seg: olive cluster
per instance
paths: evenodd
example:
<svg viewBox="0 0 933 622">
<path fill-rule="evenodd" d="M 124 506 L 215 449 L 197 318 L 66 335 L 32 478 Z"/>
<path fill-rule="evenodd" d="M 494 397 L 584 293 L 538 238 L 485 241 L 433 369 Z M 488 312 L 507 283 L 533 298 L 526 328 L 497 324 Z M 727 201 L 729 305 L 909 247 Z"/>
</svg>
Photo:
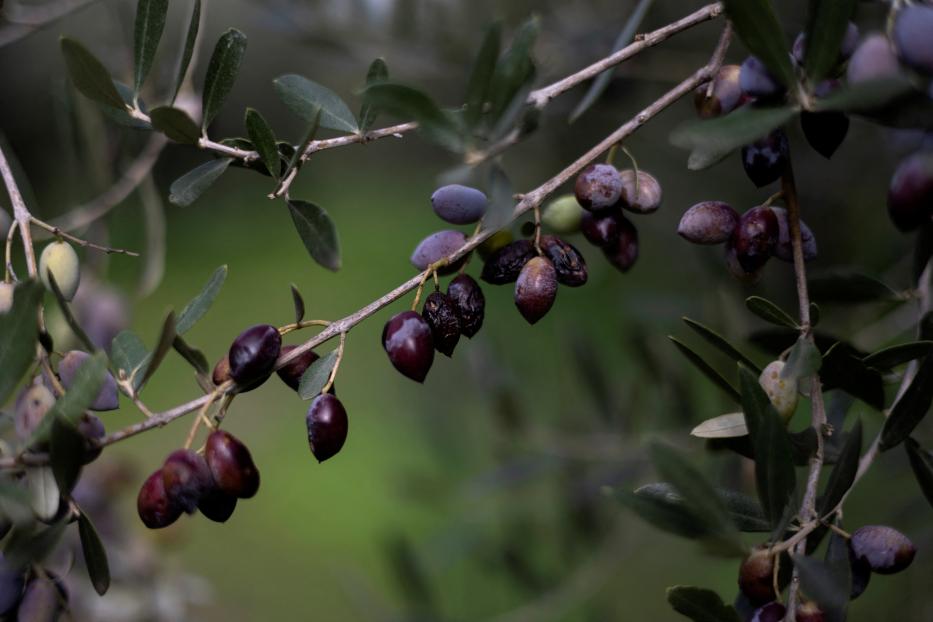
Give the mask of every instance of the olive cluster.
<svg viewBox="0 0 933 622">
<path fill-rule="evenodd" d="M 894 574 L 907 568 L 912 562 L 916 553 L 916 548 L 906 535 L 890 527 L 873 525 L 859 528 L 847 538 L 848 556 L 851 573 L 851 584 L 850 601 L 858 598 L 866 589 L 872 574 Z M 754 622 L 777 622 L 784 619 L 785 607 L 779 601 L 776 589 L 783 590 L 790 582 L 792 563 L 785 553 L 776 555 L 766 545 L 755 549 L 742 562 L 739 569 L 738 583 L 748 619 Z M 823 611 L 813 602 L 805 602 L 796 612 L 796 622 L 823 622 L 826 618 Z"/>
<path fill-rule="evenodd" d="M 67 608 L 69 593 L 63 581 L 54 573 L 47 569 L 25 568 L 14 566 L 0 554 L 0 614 L 4 620 L 35 621 L 57 620 Z"/>
</svg>

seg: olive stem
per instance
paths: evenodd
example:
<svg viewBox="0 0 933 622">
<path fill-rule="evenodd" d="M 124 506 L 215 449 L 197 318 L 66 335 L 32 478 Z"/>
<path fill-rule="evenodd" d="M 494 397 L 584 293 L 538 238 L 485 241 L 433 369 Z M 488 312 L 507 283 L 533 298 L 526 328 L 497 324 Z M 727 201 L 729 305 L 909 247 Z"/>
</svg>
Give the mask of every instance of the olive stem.
<svg viewBox="0 0 933 622">
<path fill-rule="evenodd" d="M 769 196 L 767 200 L 761 204 L 761 207 L 769 207 L 776 201 L 784 197 L 783 191 L 779 191 Z"/>
<path fill-rule="evenodd" d="M 9 283 L 16 278 L 12 263 L 12 243 L 19 226 L 19 222 L 17 220 L 13 220 L 11 224 L 6 237 L 5 252 L 5 271 L 4 282 Z"/>
<path fill-rule="evenodd" d="M 278 329 L 279 333 L 283 336 L 295 331 L 312 326 L 319 326 L 324 327 L 329 326 L 331 322 L 326 320 L 319 320 L 314 319 L 310 320 L 304 320 L 283 326 Z"/>
<path fill-rule="evenodd" d="M 543 253 L 540 245 L 541 229 L 541 215 L 539 206 L 535 205 L 533 209 L 534 219 L 534 246 L 538 255 L 541 256 Z"/>
<path fill-rule="evenodd" d="M 321 389 L 321 394 L 326 394 L 332 387 L 344 355 L 347 333 L 342 331 L 340 338 L 335 361 L 327 382 Z"/>
<path fill-rule="evenodd" d="M 206 419 L 206 413 L 217 397 L 217 392 L 213 392 L 207 395 L 209 398 L 199 410 L 197 415 L 190 428 L 184 446 L 185 449 L 190 449 L 191 446 L 201 425 Z"/>
</svg>

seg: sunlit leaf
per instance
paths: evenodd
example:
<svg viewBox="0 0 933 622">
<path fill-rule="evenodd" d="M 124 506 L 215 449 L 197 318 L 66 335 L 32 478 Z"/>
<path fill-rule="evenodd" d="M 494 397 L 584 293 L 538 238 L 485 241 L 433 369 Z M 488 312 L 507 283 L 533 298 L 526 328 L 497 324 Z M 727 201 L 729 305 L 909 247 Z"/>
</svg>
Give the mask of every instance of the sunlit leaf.
<svg viewBox="0 0 933 622">
<path fill-rule="evenodd" d="M 712 418 L 704 421 L 695 427 L 690 433 L 693 436 L 700 438 L 732 438 L 748 435 L 748 429 L 745 420 L 744 413 L 729 413 Z"/>
</svg>

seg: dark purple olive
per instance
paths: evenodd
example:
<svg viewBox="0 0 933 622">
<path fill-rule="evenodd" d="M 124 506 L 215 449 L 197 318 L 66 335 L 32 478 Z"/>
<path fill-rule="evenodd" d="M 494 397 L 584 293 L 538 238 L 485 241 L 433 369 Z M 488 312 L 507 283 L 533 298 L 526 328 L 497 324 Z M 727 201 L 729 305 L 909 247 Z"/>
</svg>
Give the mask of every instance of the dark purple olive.
<svg viewBox="0 0 933 622">
<path fill-rule="evenodd" d="M 299 389 L 301 378 L 309 366 L 316 361 L 320 357 L 312 350 L 307 350 L 277 370 L 277 374 L 284 383 L 295 391 Z M 286 355 L 299 346 L 291 345 L 284 345 L 281 350 L 281 356 Z"/>
<path fill-rule="evenodd" d="M 484 265 L 481 275 L 481 279 L 491 284 L 499 285 L 514 282 L 518 277 L 525 264 L 537 254 L 532 240 L 523 239 L 512 242 L 490 255 Z"/>
<path fill-rule="evenodd" d="M 871 33 L 864 38 L 857 47 L 847 65 L 847 80 L 850 85 L 871 80 L 896 77 L 901 75 L 901 70 L 895 53 L 889 41 L 885 35 L 880 33 Z"/>
<path fill-rule="evenodd" d="M 682 217 L 678 226 L 677 233 L 691 243 L 708 245 L 725 243 L 731 236 L 739 221 L 739 215 L 729 204 L 719 201 L 704 201 L 694 205 L 686 211 Z"/>
<path fill-rule="evenodd" d="M 616 204 L 622 194 L 622 178 L 618 170 L 610 164 L 598 163 L 587 166 L 578 176 L 575 181 L 574 192 L 580 206 L 586 209 L 596 211 L 608 208 Z"/>
<path fill-rule="evenodd" d="M 750 272 L 746 270 L 740 263 L 733 243 L 734 237 L 725 243 L 725 260 L 727 268 L 731 275 L 745 285 L 753 285 L 758 283 L 762 277 L 763 266 Z"/>
<path fill-rule="evenodd" d="M 933 31 L 933 6 L 922 4 L 913 4 L 904 7 L 897 12 L 891 33 L 895 49 L 898 56 L 903 64 L 921 73 L 928 75 L 933 75 L 933 39 L 931 35 Z"/>
<path fill-rule="evenodd" d="M 90 357 L 88 353 L 78 350 L 67 352 L 58 365 L 58 374 L 63 387 L 67 390 L 71 388 L 75 380 L 78 371 Z M 97 411 L 109 411 L 119 408 L 118 390 L 116 382 L 111 373 L 105 372 L 103 383 L 89 409 Z"/>
<path fill-rule="evenodd" d="M 420 242 L 412 254 L 410 260 L 415 267 L 420 270 L 425 270 L 432 264 L 450 255 L 461 248 L 466 243 L 466 237 L 462 232 L 454 230 L 442 230 L 429 235 Z M 443 275 L 450 274 L 457 271 L 464 263 L 466 256 L 437 270 L 438 274 Z"/>
<path fill-rule="evenodd" d="M 20 600 L 22 596 L 24 585 L 24 572 L 22 568 L 13 567 L 0 552 L 0 615 L 6 615 L 12 611 Z"/>
<path fill-rule="evenodd" d="M 246 446 L 234 436 L 223 430 L 215 430 L 209 435 L 205 447 L 205 454 L 204 458 L 208 466 L 214 482 L 219 490 L 226 494 L 241 498 L 252 498 L 256 493 L 260 484 L 260 478 L 259 473 Z"/>
<path fill-rule="evenodd" d="M 514 297 L 515 303 L 521 314 L 530 324 L 534 324 L 548 312 L 556 299 L 558 284 L 556 271 L 552 263 L 544 257 L 535 257 L 528 262 L 522 270 L 516 283 Z"/>
<path fill-rule="evenodd" d="M 822 610 L 813 601 L 808 601 L 799 606 L 795 614 L 795 622 L 825 622 L 825 616 Z"/>
<path fill-rule="evenodd" d="M 793 262 L 793 253 L 787 209 L 777 207 L 769 207 L 777 219 L 778 227 L 778 235 L 777 242 L 773 250 L 773 256 L 785 262 Z M 810 261 L 816 258 L 818 254 L 816 238 L 811 229 L 801 219 L 800 224 L 803 253 L 805 261 Z"/>
<path fill-rule="evenodd" d="M 281 350 L 281 335 L 276 327 L 266 324 L 259 324 L 251 327 L 242 332 L 233 342 L 228 352 L 229 368 L 229 375 L 237 385 L 245 390 L 255 388 L 264 382 L 271 374 Z"/>
<path fill-rule="evenodd" d="M 485 214 L 488 202 L 485 194 L 479 190 L 474 188 L 456 184 L 442 186 L 434 192 L 431 197 L 432 206 L 436 214 L 442 219 L 453 224 L 469 224 L 477 222 Z"/>
<path fill-rule="evenodd" d="M 747 96 L 759 99 L 772 99 L 783 95 L 786 89 L 780 82 L 769 70 L 763 62 L 756 56 L 749 56 L 743 62 L 740 68 L 739 79 L 739 85 L 742 92 Z"/>
<path fill-rule="evenodd" d="M 741 151 L 743 167 L 748 177 L 756 186 L 760 188 L 780 179 L 786 170 L 789 154 L 789 148 L 787 136 L 782 130 L 776 129 L 766 137 L 743 147 Z"/>
<path fill-rule="evenodd" d="M 449 357 L 453 354 L 461 333 L 459 317 L 456 307 L 447 295 L 436 290 L 426 298 L 422 312 L 422 316 L 431 329 L 433 342 L 436 350 Z"/>
<path fill-rule="evenodd" d="M 137 509 L 140 517 L 145 526 L 151 529 L 164 528 L 173 523 L 180 517 L 182 510 L 173 499 L 169 498 L 165 490 L 163 472 L 161 468 L 150 475 L 143 484 L 139 492 L 137 500 Z"/>
<path fill-rule="evenodd" d="M 586 239 L 594 245 L 603 248 L 614 245 L 618 239 L 620 228 L 621 213 L 616 209 L 612 209 L 597 213 L 585 212 L 581 221 L 581 231 Z"/>
<path fill-rule="evenodd" d="M 623 182 L 621 195 L 617 205 L 622 208 L 640 214 L 647 214 L 655 212 L 660 207 L 662 199 L 662 189 L 656 178 L 647 172 L 639 170 L 637 174 L 631 169 L 627 169 L 620 172 Z"/>
<path fill-rule="evenodd" d="M 212 521 L 220 523 L 226 522 L 234 512 L 237 504 L 237 497 L 228 494 L 222 491 L 219 488 L 215 487 L 207 491 L 201 498 L 198 504 L 198 510 L 206 517 Z"/>
<path fill-rule="evenodd" d="M 57 586 L 50 580 L 41 576 L 37 576 L 29 581 L 17 610 L 17 620 L 21 622 L 54 622 L 58 620 L 63 610 L 62 603 L 62 595 Z"/>
<path fill-rule="evenodd" d="M 738 583 L 740 589 L 751 602 L 760 605 L 774 600 L 776 596 L 774 586 L 774 556 L 765 548 L 757 548 L 740 564 Z"/>
<path fill-rule="evenodd" d="M 86 446 L 84 460 L 85 464 L 92 462 L 101 454 L 102 448 L 98 443 L 106 434 L 105 428 L 100 418 L 89 413 L 84 413 L 79 419 L 76 428 L 86 440 Z"/>
<path fill-rule="evenodd" d="M 848 116 L 841 112 L 830 111 L 822 112 L 816 112 L 802 111 L 800 119 L 802 131 L 811 147 L 827 159 L 831 158 L 846 137 L 850 124 Z M 819 98 L 827 97 L 840 86 L 837 80 L 827 80 L 820 83 L 814 90 L 814 94 Z"/>
<path fill-rule="evenodd" d="M 843 63 L 851 57 L 855 50 L 859 40 L 859 29 L 851 20 L 848 24 L 840 46 L 838 59 L 837 63 Z M 795 39 L 792 49 L 792 56 L 798 65 L 803 66 L 806 53 L 806 33 L 801 32 Z"/>
<path fill-rule="evenodd" d="M 571 287 L 583 286 L 587 281 L 588 275 L 585 260 L 576 248 L 556 236 L 544 235 L 540 239 L 540 246 L 544 254 L 550 261 L 554 267 L 556 272 L 558 283 Z"/>
<path fill-rule="evenodd" d="M 786 609 L 784 605 L 780 603 L 772 601 L 755 610 L 749 622 L 783 622 L 786 613 Z"/>
<path fill-rule="evenodd" d="M 718 117 L 732 112 L 746 101 L 746 97 L 742 91 L 739 83 L 740 65 L 722 65 L 712 83 L 712 92 L 709 91 L 709 83 L 703 84 L 696 88 L 694 94 L 694 105 L 700 118 L 707 119 Z"/>
<path fill-rule="evenodd" d="M 180 449 L 169 454 L 162 467 L 162 473 L 165 495 L 178 507 L 190 514 L 194 512 L 200 499 L 214 484 L 210 469 L 201 455 L 189 449 Z"/>
<path fill-rule="evenodd" d="M 774 212 L 768 207 L 756 207 L 749 210 L 742 215 L 733 235 L 732 242 L 738 262 L 746 272 L 753 273 L 762 267 L 771 256 L 778 241 L 779 229 L 778 220 Z"/>
<path fill-rule="evenodd" d="M 909 231 L 931 221 L 933 214 L 933 151 L 923 151 L 911 155 L 900 162 L 891 180 L 888 193 L 888 213 L 893 223 L 902 231 Z"/>
<path fill-rule="evenodd" d="M 902 533 L 890 527 L 884 526 L 864 526 L 854 532 L 849 543 L 854 559 L 864 559 L 868 564 L 873 572 L 880 574 L 892 574 L 905 570 L 912 562 L 916 553 L 916 548 L 910 540 Z"/>
<path fill-rule="evenodd" d="M 313 400 L 308 411 L 306 418 L 309 445 L 312 453 L 319 462 L 323 462 L 337 454 L 344 445 L 348 431 L 348 420 L 346 411 L 340 401 L 334 396 L 327 394 L 321 394 Z"/>
<path fill-rule="evenodd" d="M 619 220 L 619 231 L 618 236 L 613 244 L 603 248 L 604 255 L 611 265 L 625 274 L 636 263 L 639 253 L 639 245 L 637 229 L 633 223 L 620 215 Z"/>
<path fill-rule="evenodd" d="M 423 382 L 434 360 L 434 345 L 430 327 L 416 311 L 405 311 L 395 315 L 386 323 L 382 335 L 383 346 L 395 368 L 405 376 L 419 382 Z"/>
<path fill-rule="evenodd" d="M 461 333 L 470 339 L 479 331 L 483 324 L 485 307 L 485 297 L 478 283 L 470 275 L 462 274 L 454 278 L 448 285 L 447 294 L 457 311 Z"/>
</svg>

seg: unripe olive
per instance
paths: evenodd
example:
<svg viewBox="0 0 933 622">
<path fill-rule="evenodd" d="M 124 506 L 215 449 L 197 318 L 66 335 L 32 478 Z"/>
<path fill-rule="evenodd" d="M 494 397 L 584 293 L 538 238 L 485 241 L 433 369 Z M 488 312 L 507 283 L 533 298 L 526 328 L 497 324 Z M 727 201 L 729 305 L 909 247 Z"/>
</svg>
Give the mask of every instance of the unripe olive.
<svg viewBox="0 0 933 622">
<path fill-rule="evenodd" d="M 907 66 L 921 73 L 928 75 L 933 75 L 933 41 L 930 36 L 933 31 L 933 6 L 921 4 L 913 4 L 904 7 L 897 12 L 891 33 L 895 49 L 900 60 Z"/>
<path fill-rule="evenodd" d="M 457 311 L 461 333 L 469 339 L 478 332 L 483 325 L 485 306 L 485 297 L 478 283 L 470 275 L 462 274 L 454 278 L 448 286 L 447 295 Z"/>
<path fill-rule="evenodd" d="M 576 248 L 556 236 L 544 235 L 540 239 L 540 246 L 544 254 L 554 266 L 556 272 L 558 283 L 571 287 L 583 286 L 587 281 L 588 275 L 585 260 Z"/>
<path fill-rule="evenodd" d="M 449 357 L 451 357 L 458 342 L 461 332 L 459 317 L 455 305 L 447 295 L 436 290 L 426 298 L 422 312 L 422 316 L 431 329 L 433 342 L 436 350 Z"/>
<path fill-rule="evenodd" d="M 751 181 L 759 188 L 767 185 L 781 178 L 787 167 L 789 156 L 789 148 L 787 136 L 781 129 L 775 129 L 768 136 L 742 148 L 741 153 L 744 170 Z"/>
<path fill-rule="evenodd" d="M 694 105 L 700 118 L 707 119 L 718 117 L 730 113 L 747 100 L 739 85 L 740 65 L 722 65 L 713 80 L 711 93 L 708 97 L 710 83 L 702 84 L 696 88 L 694 94 Z"/>
<path fill-rule="evenodd" d="M 165 494 L 177 507 L 190 514 L 194 512 L 202 496 L 214 486 L 211 471 L 203 457 L 199 454 L 189 449 L 180 449 L 170 453 L 161 469 Z"/>
<path fill-rule="evenodd" d="M 432 194 L 431 199 L 432 206 L 436 214 L 442 219 L 453 224 L 469 224 L 477 222 L 485 214 L 488 202 L 485 194 L 477 189 L 457 184 L 451 184 L 439 188 Z"/>
<path fill-rule="evenodd" d="M 137 497 L 137 508 L 139 516 L 146 527 L 153 529 L 163 528 L 173 523 L 180 517 L 182 510 L 174 500 L 168 497 L 165 490 L 162 468 L 149 475 L 143 484 Z"/>
<path fill-rule="evenodd" d="M 622 193 L 622 178 L 618 170 L 610 164 L 596 163 L 588 166 L 579 174 L 575 181 L 574 194 L 581 207 L 594 211 L 602 210 L 615 205 Z"/>
<path fill-rule="evenodd" d="M 505 229 L 498 231 L 485 240 L 477 247 L 477 251 L 481 259 L 485 261 L 496 252 L 514 241 L 514 236 L 510 230 Z"/>
<path fill-rule="evenodd" d="M 689 241 L 698 244 L 720 244 L 726 242 L 731 236 L 739 221 L 739 215 L 729 204 L 719 201 L 705 201 L 696 204 L 687 210 L 682 217 L 678 226 L 677 233 Z"/>
<path fill-rule="evenodd" d="M 897 77 L 901 72 L 896 55 L 889 41 L 885 35 L 880 33 L 871 33 L 864 38 L 857 47 L 850 60 L 847 67 L 847 79 L 850 85 L 876 79 Z"/>
<path fill-rule="evenodd" d="M 209 435 L 206 442 L 204 457 L 217 488 L 225 494 L 240 498 L 252 498 L 256 493 L 260 484 L 260 476 L 249 451 L 244 444 L 228 432 L 221 430 L 216 430 Z"/>
<path fill-rule="evenodd" d="M 229 374 L 238 386 L 246 390 L 254 388 L 265 381 L 271 374 L 281 351 L 281 335 L 275 327 L 265 324 L 250 327 L 241 333 L 232 343 L 227 356 L 229 363 Z"/>
<path fill-rule="evenodd" d="M 817 112 L 802 111 L 800 119 L 801 128 L 808 142 L 814 150 L 827 159 L 831 158 L 846 137 L 850 124 L 848 116 L 844 113 L 835 111 Z M 817 85 L 813 93 L 818 97 L 827 97 L 840 86 L 837 80 L 826 80 Z"/>
<path fill-rule="evenodd" d="M 636 263 L 639 253 L 639 245 L 637 229 L 634 224 L 623 216 L 619 215 L 619 229 L 617 239 L 611 244 L 603 248 L 604 255 L 611 265 L 623 273 L 627 272 Z"/>
<path fill-rule="evenodd" d="M 215 365 L 212 372 L 212 381 L 214 385 L 218 386 L 230 379 L 230 372 L 229 359 L 227 355 L 224 355 Z"/>
<path fill-rule="evenodd" d="M 560 234 L 571 234 L 579 231 L 582 218 L 585 212 L 572 194 L 567 194 L 552 200 L 544 209 L 541 217 L 543 225 L 550 230 Z"/>
<path fill-rule="evenodd" d="M 218 488 L 215 487 L 208 490 L 200 499 L 198 505 L 198 509 L 205 517 L 215 522 L 223 523 L 227 521 L 233 513 L 237 504 L 237 497 L 225 493 Z"/>
<path fill-rule="evenodd" d="M 778 238 L 777 243 L 773 250 L 773 256 L 783 261 L 793 263 L 793 251 L 787 209 L 771 206 L 771 211 L 775 214 L 778 224 Z M 800 224 L 802 248 L 805 261 L 811 261 L 817 257 L 818 251 L 816 239 L 811 229 L 801 219 Z"/>
<path fill-rule="evenodd" d="M 343 448 L 348 432 L 348 419 L 346 411 L 340 401 L 335 397 L 329 394 L 322 394 L 315 398 L 310 405 L 306 418 L 309 445 L 312 453 L 318 461 L 322 462 L 334 456 Z"/>
<path fill-rule="evenodd" d="M 933 152 L 922 151 L 906 157 L 898 166 L 891 180 L 888 193 L 888 212 L 893 223 L 902 231 L 908 231 L 930 222 L 933 215 Z"/>
<path fill-rule="evenodd" d="M 301 379 L 308 367 L 316 361 L 320 357 L 312 350 L 308 350 L 303 353 L 277 370 L 277 374 L 284 383 L 294 390 L 298 391 Z M 292 345 L 282 346 L 280 356 L 286 355 L 298 346 Z"/>
<path fill-rule="evenodd" d="M 756 207 L 747 211 L 741 216 L 731 240 L 738 261 L 746 273 L 752 273 L 764 266 L 771 255 L 777 243 L 779 231 L 777 218 L 772 210 L 768 207 Z"/>
<path fill-rule="evenodd" d="M 789 421 L 796 410 L 798 399 L 798 382 L 792 378 L 782 378 L 781 375 L 785 367 L 785 361 L 776 360 L 770 363 L 764 368 L 759 377 L 759 384 L 768 396 L 775 409 L 785 422 Z"/>
<path fill-rule="evenodd" d="M 466 241 L 466 237 L 462 232 L 454 230 L 442 230 L 429 235 L 420 242 L 412 254 L 410 260 L 413 265 L 420 270 L 425 270 L 430 265 L 450 255 L 462 247 Z M 438 269 L 438 274 L 444 275 L 454 273 L 464 264 L 466 256 L 448 265 Z"/>
<path fill-rule="evenodd" d="M 916 553 L 916 548 L 907 536 L 889 526 L 864 526 L 854 532 L 849 542 L 850 548 L 854 558 L 865 560 L 873 572 L 880 574 L 894 574 L 907 568 L 912 562 Z"/>
<path fill-rule="evenodd" d="M 514 298 L 517 307 L 522 315 L 530 324 L 534 324 L 548 312 L 556 299 L 558 284 L 556 271 L 553 265 L 548 259 L 539 256 L 529 260 L 522 270 L 516 282 Z"/>
<path fill-rule="evenodd" d="M 518 277 L 525 264 L 537 254 L 532 240 L 523 239 L 512 242 L 489 256 L 484 265 L 481 274 L 481 279 L 489 283 L 498 285 L 514 282 Z"/>
<path fill-rule="evenodd" d="M 389 357 L 390 361 L 396 369 L 404 375 L 420 383 L 424 381 L 434 359 L 434 345 L 430 327 L 416 311 L 404 311 L 393 316 L 385 325 L 382 335 L 383 346 Z"/>
<path fill-rule="evenodd" d="M 739 85 L 743 93 L 750 97 L 765 99 L 775 98 L 784 94 L 785 88 L 757 56 L 749 56 L 742 63 L 739 75 Z"/>
<path fill-rule="evenodd" d="M 757 548 L 740 564 L 738 583 L 742 592 L 755 604 L 763 604 L 774 600 L 776 596 L 773 577 L 774 569 L 774 556 L 765 548 Z"/>
<path fill-rule="evenodd" d="M 49 388 L 42 382 L 35 382 L 22 390 L 17 398 L 14 410 L 14 425 L 17 438 L 22 441 L 27 441 L 55 402 L 55 397 Z"/>
<path fill-rule="evenodd" d="M 57 369 L 59 377 L 63 386 L 66 390 L 71 388 L 80 369 L 90 358 L 89 353 L 75 350 L 67 352 L 59 363 Z M 103 383 L 96 397 L 90 406 L 90 410 L 101 411 L 109 411 L 119 408 L 118 388 L 115 380 L 108 370 L 104 375 Z"/>
<path fill-rule="evenodd" d="M 755 610 L 749 622 L 783 622 L 786 613 L 786 609 L 784 605 L 773 601 L 762 606 Z"/>
<path fill-rule="evenodd" d="M 76 294 L 80 281 L 80 265 L 78 257 L 75 251 L 66 241 L 56 241 L 47 245 L 41 253 L 39 263 L 39 275 L 44 285 L 51 291 L 51 287 L 48 275 L 50 271 L 64 299 L 70 301 Z"/>
<path fill-rule="evenodd" d="M 620 172 L 623 181 L 622 190 L 618 205 L 624 209 L 641 214 L 653 213 L 660 207 L 662 199 L 662 189 L 656 178 L 650 174 L 640 169 L 637 173 L 637 184 L 636 180 L 636 172 L 630 168 Z"/>
<path fill-rule="evenodd" d="M 0 313 L 7 313 L 12 307 L 15 287 L 12 283 L 0 282 Z"/>
</svg>

